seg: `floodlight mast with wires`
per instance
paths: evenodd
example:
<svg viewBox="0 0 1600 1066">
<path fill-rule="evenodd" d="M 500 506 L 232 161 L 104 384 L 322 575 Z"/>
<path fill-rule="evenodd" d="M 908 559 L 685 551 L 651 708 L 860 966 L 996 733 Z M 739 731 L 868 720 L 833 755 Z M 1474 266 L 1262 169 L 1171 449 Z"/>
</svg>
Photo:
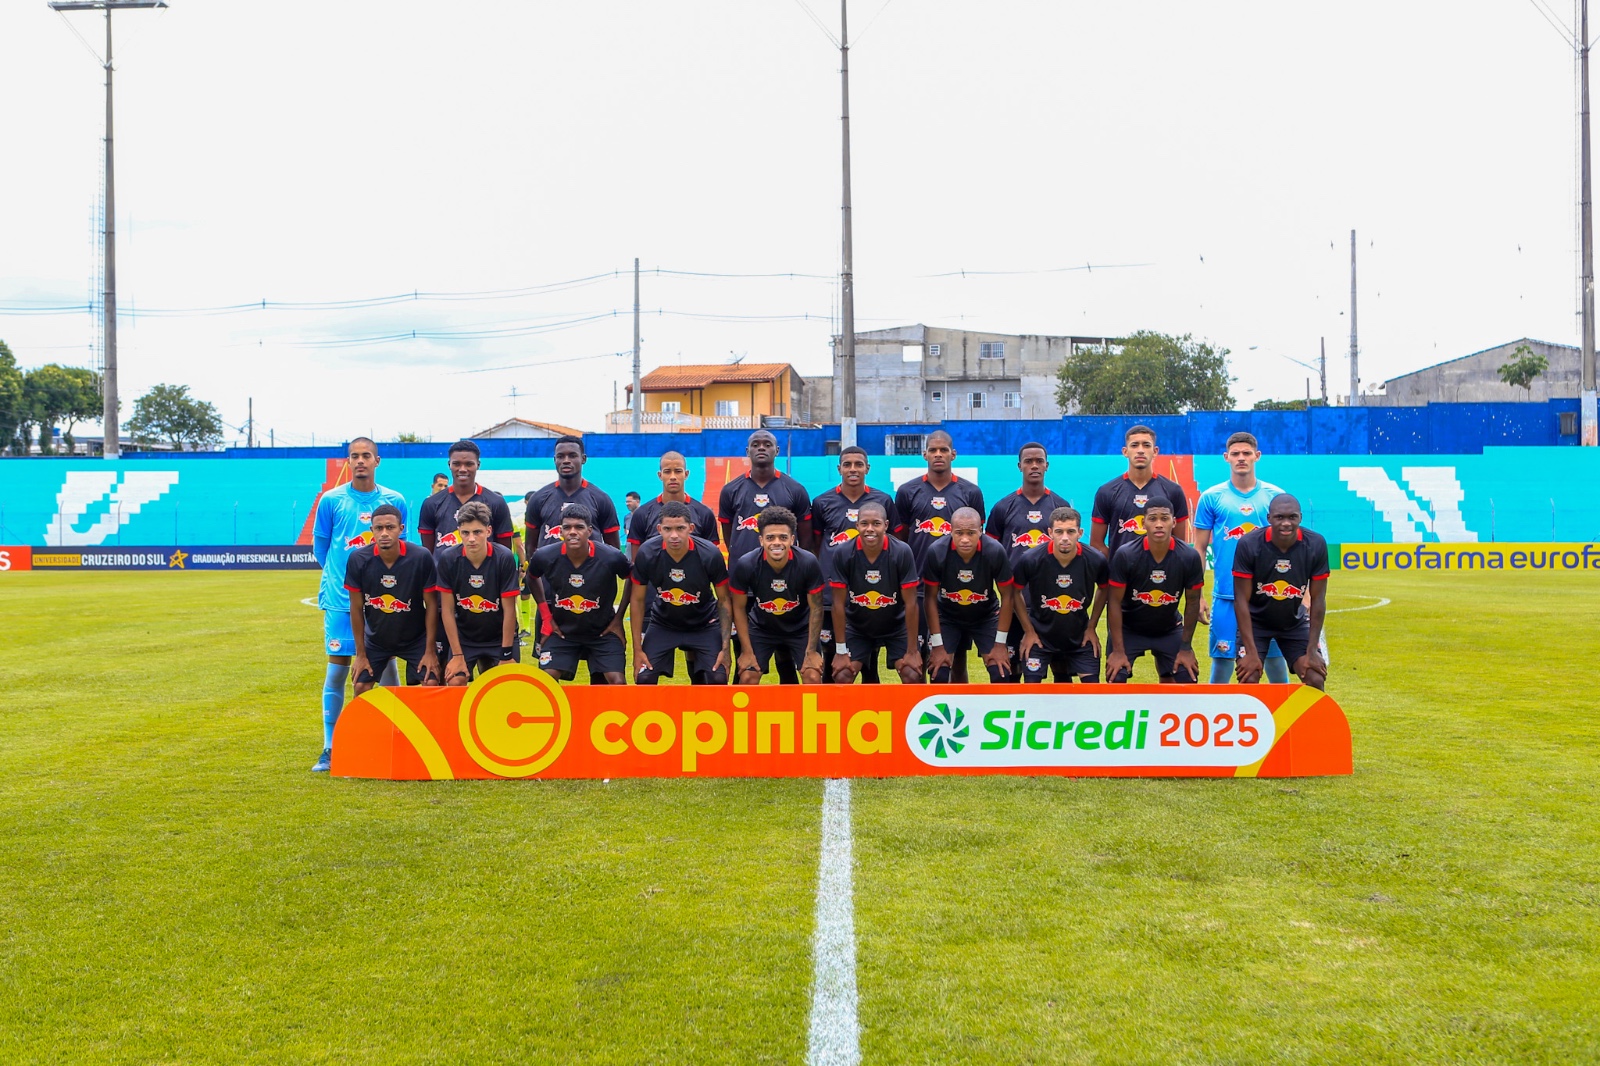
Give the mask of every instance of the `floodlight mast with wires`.
<svg viewBox="0 0 1600 1066">
<path fill-rule="evenodd" d="M 114 220 L 115 202 L 114 175 L 112 12 L 119 9 L 155 9 L 168 7 L 164 0 L 51 0 L 47 6 L 60 13 L 74 11 L 105 11 L 106 49 L 103 65 L 105 73 L 105 171 L 103 249 L 105 288 L 103 294 L 103 306 L 105 346 L 102 379 L 103 411 L 103 456 L 108 459 L 120 458 L 117 376 L 116 287 Z"/>
</svg>

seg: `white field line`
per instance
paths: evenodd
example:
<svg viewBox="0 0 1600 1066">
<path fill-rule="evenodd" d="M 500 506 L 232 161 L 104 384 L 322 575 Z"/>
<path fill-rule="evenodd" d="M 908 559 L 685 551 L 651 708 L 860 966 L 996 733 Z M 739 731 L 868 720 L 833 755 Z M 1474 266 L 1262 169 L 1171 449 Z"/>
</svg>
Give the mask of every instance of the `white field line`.
<svg viewBox="0 0 1600 1066">
<path fill-rule="evenodd" d="M 1377 602 L 1360 606 L 1326 610 L 1326 614 L 1352 612 L 1378 608 L 1386 606 L 1392 602 L 1389 598 L 1351 594 L 1355 598 L 1376 600 Z"/>
<path fill-rule="evenodd" d="M 317 597 L 308 597 L 300 600 L 299 602 L 304 605 L 315 608 L 317 605 Z"/>
<path fill-rule="evenodd" d="M 860 1061 L 855 938 L 853 924 L 853 869 L 850 803 L 851 787 L 848 778 L 825 781 L 821 818 L 821 841 L 814 941 L 813 997 L 809 1028 L 807 1066 L 856 1066 Z"/>
</svg>

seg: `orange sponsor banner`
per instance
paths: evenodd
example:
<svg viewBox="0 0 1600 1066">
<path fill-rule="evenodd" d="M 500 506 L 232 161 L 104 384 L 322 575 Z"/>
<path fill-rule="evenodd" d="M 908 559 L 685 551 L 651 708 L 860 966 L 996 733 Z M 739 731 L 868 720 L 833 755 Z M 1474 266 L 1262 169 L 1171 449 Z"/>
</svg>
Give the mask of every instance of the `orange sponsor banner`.
<svg viewBox="0 0 1600 1066">
<path fill-rule="evenodd" d="M 32 569 L 32 561 L 33 549 L 29 546 L 0 546 L 0 573 L 12 571 L 26 571 Z"/>
<path fill-rule="evenodd" d="M 964 685 L 806 686 L 562 686 L 532 665 L 506 665 L 485 673 L 467 687 L 375 688 L 350 702 L 337 723 L 332 756 L 333 776 L 402 780 L 477 778 L 771 777 L 882 777 L 951 774 L 995 774 L 1144 777 L 1281 777 L 1350 774 L 1352 761 L 1349 723 L 1333 698 L 1307 686 Z"/>
</svg>

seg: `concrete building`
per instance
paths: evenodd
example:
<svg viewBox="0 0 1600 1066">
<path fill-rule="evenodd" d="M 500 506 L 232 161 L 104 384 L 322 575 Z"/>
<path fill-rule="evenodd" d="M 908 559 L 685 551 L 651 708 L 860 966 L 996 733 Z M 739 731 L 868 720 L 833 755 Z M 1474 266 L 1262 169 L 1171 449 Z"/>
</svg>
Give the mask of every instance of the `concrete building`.
<svg viewBox="0 0 1600 1066">
<path fill-rule="evenodd" d="M 558 424 L 528 420 L 514 417 L 471 435 L 467 439 L 475 440 L 492 439 L 552 439 L 564 436 L 582 436 L 584 431 Z"/>
<path fill-rule="evenodd" d="M 640 386 L 643 397 L 641 432 L 692 432 L 704 429 L 753 429 L 773 425 L 785 425 L 797 420 L 806 384 L 789 363 L 731 363 L 727 364 L 689 364 L 659 367 L 642 376 Z M 632 433 L 631 382 L 626 388 L 631 408 L 607 414 L 607 431 L 615 433 Z"/>
<path fill-rule="evenodd" d="M 1524 338 L 1441 363 L 1385 381 L 1382 393 L 1363 394 L 1363 404 L 1371 406 L 1415 406 L 1441 402 L 1546 401 L 1550 399 L 1578 397 L 1580 390 L 1581 350 L 1577 347 Z M 1548 360 L 1548 370 L 1533 382 L 1531 391 L 1505 384 L 1497 375 L 1501 366 L 1517 358 L 1515 350 L 1524 345 Z"/>
<path fill-rule="evenodd" d="M 1066 358 L 1077 346 L 1102 344 L 1106 338 L 986 333 L 917 325 L 856 333 L 856 418 L 862 423 L 933 422 L 948 420 L 1003 420 L 1054 419 L 1064 414 L 1055 401 L 1056 375 Z M 826 383 L 819 381 L 802 398 L 810 422 L 836 422 L 843 409 L 839 368 L 840 338 L 834 337 L 834 377 Z"/>
</svg>

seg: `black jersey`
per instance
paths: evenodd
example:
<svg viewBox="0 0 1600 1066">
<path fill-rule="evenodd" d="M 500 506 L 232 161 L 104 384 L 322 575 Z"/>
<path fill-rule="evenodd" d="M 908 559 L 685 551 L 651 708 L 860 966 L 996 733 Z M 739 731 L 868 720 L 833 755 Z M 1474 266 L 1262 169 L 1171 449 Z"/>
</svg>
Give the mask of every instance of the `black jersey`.
<svg viewBox="0 0 1600 1066">
<path fill-rule="evenodd" d="M 455 600 L 454 616 L 461 642 L 466 645 L 483 646 L 502 646 L 504 610 L 515 611 L 515 602 L 520 592 L 520 579 L 514 554 L 508 546 L 490 543 L 482 566 L 474 566 L 458 544 L 435 550 L 438 588 L 452 593 Z"/>
<path fill-rule="evenodd" d="M 993 539 L 983 535 L 971 560 L 963 560 L 948 538 L 941 539 L 930 548 L 922 563 L 921 576 L 926 586 L 925 595 L 936 596 L 941 624 L 947 619 L 965 626 L 979 625 L 995 618 L 999 609 L 999 589 L 1012 583 L 1012 572 L 1005 549 Z"/>
<path fill-rule="evenodd" d="M 872 501 L 884 507 L 888 530 L 892 535 L 904 532 L 894 501 L 886 492 L 863 485 L 863 496 L 852 502 L 838 486 L 816 496 L 811 502 L 812 527 L 820 548 L 824 550 L 846 543 L 856 536 L 860 505 Z"/>
<path fill-rule="evenodd" d="M 637 550 L 632 566 L 632 582 L 647 587 L 647 624 L 684 632 L 718 626 L 718 609 L 713 598 L 713 588 L 727 585 L 728 573 L 721 552 L 714 543 L 694 537 L 682 560 L 673 560 L 664 548 L 662 539 L 658 536 L 645 541 Z"/>
<path fill-rule="evenodd" d="M 417 530 L 419 535 L 436 535 L 434 550 L 461 543 L 457 530 L 457 512 L 463 504 L 449 488 L 426 499 L 420 508 Z M 478 485 L 473 499 L 488 505 L 491 515 L 491 540 L 505 544 L 515 538 L 515 530 L 509 507 L 502 495 Z"/>
<path fill-rule="evenodd" d="M 761 546 L 756 522 L 761 511 L 769 506 L 782 506 L 793 512 L 802 527 L 811 520 L 811 501 L 807 490 L 795 479 L 774 470 L 774 478 L 765 485 L 758 485 L 748 472 L 730 481 L 722 488 L 719 499 L 718 520 L 731 525 L 727 546 L 728 558 L 735 561 L 751 551 Z"/>
<path fill-rule="evenodd" d="M 1071 507 L 1070 501 L 1045 488 L 1043 497 L 1036 502 L 1029 501 L 1021 489 L 999 499 L 988 516 L 985 532 L 1006 548 L 1013 568 L 1024 553 L 1047 542 L 1051 512 L 1060 507 Z"/>
<path fill-rule="evenodd" d="M 952 513 L 963 507 L 971 507 L 978 511 L 981 520 L 985 512 L 983 496 L 976 483 L 953 477 L 944 489 L 937 489 L 924 475 L 901 485 L 896 492 L 895 503 L 900 522 L 905 526 L 905 538 L 919 567 L 933 544 L 950 534 Z"/>
<path fill-rule="evenodd" d="M 830 550 L 827 563 L 829 585 L 845 599 L 847 622 L 851 629 L 865 636 L 876 637 L 887 636 L 906 625 L 902 589 L 917 587 L 920 581 L 916 562 L 909 545 L 890 537 L 875 560 L 869 560 L 858 539 Z M 836 641 L 844 635 L 835 633 Z"/>
<path fill-rule="evenodd" d="M 574 640 L 593 640 L 615 619 L 619 580 L 626 581 L 632 571 L 625 552 L 590 538 L 588 552 L 579 566 L 574 566 L 563 543 L 547 544 L 528 558 L 528 580 L 541 580 L 543 593 L 554 621 L 566 638 Z"/>
<path fill-rule="evenodd" d="M 820 564 L 816 556 L 803 549 L 790 549 L 789 559 L 781 571 L 773 568 L 762 548 L 740 558 L 733 564 L 729 584 L 731 590 L 746 596 L 750 621 L 754 629 L 768 633 L 787 636 L 807 633 L 810 616 L 808 595 L 820 593 L 825 585 Z"/>
<path fill-rule="evenodd" d="M 1302 527 L 1287 551 L 1280 550 L 1272 539 L 1272 528 L 1252 532 L 1240 539 L 1234 555 L 1233 576 L 1251 578 L 1252 586 L 1249 609 L 1253 626 L 1272 632 L 1289 632 L 1307 625 L 1310 620 L 1303 601 L 1311 582 L 1328 579 L 1330 571 L 1326 541 L 1321 535 Z"/>
<path fill-rule="evenodd" d="M 589 508 L 594 514 L 593 533 L 598 534 L 616 533 L 620 528 L 620 522 L 613 502 L 605 492 L 585 480 L 581 482 L 577 490 L 569 495 L 562 488 L 558 480 L 526 495 L 525 523 L 527 531 L 526 546 L 529 557 L 541 547 L 561 540 L 560 520 L 562 512 L 571 505 L 580 504 Z"/>
<path fill-rule="evenodd" d="M 635 511 L 630 519 L 627 542 L 636 546 L 658 534 L 657 526 L 664 499 L 659 497 L 642 503 Z M 708 506 L 690 496 L 685 504 L 691 510 L 692 535 L 716 543 L 720 540 L 716 515 Z"/>
<path fill-rule="evenodd" d="M 363 604 L 364 630 L 370 653 L 373 647 L 390 652 L 406 651 L 426 638 L 426 596 L 438 587 L 434 557 L 419 545 L 402 541 L 394 565 L 386 565 L 375 544 L 350 552 L 346 566 L 345 588 L 354 596 L 360 596 Z"/>
<path fill-rule="evenodd" d="M 1158 562 L 1148 549 L 1148 538 L 1138 538 L 1123 546 L 1111 560 L 1108 584 L 1122 596 L 1122 615 L 1124 628 L 1146 636 L 1165 636 L 1182 627 L 1183 618 L 1177 604 L 1186 589 L 1197 595 L 1204 585 L 1204 563 L 1198 552 L 1189 545 L 1173 540 L 1165 557 Z"/>
<path fill-rule="evenodd" d="M 1125 473 L 1101 486 L 1095 494 L 1091 523 L 1107 526 L 1107 551 L 1113 561 L 1121 547 L 1145 534 L 1144 511 L 1149 499 L 1156 496 L 1165 496 L 1172 505 L 1175 520 L 1187 519 L 1190 513 L 1183 488 L 1170 479 L 1157 475 L 1142 488 L 1136 487 Z"/>
<path fill-rule="evenodd" d="M 1058 651 L 1066 651 L 1081 644 L 1086 632 L 1096 590 L 1107 583 L 1109 570 L 1105 557 L 1086 545 L 1080 545 L 1071 562 L 1063 567 L 1048 543 L 1025 552 L 1015 565 L 1013 578 L 1034 627 L 1041 639 Z"/>
</svg>

